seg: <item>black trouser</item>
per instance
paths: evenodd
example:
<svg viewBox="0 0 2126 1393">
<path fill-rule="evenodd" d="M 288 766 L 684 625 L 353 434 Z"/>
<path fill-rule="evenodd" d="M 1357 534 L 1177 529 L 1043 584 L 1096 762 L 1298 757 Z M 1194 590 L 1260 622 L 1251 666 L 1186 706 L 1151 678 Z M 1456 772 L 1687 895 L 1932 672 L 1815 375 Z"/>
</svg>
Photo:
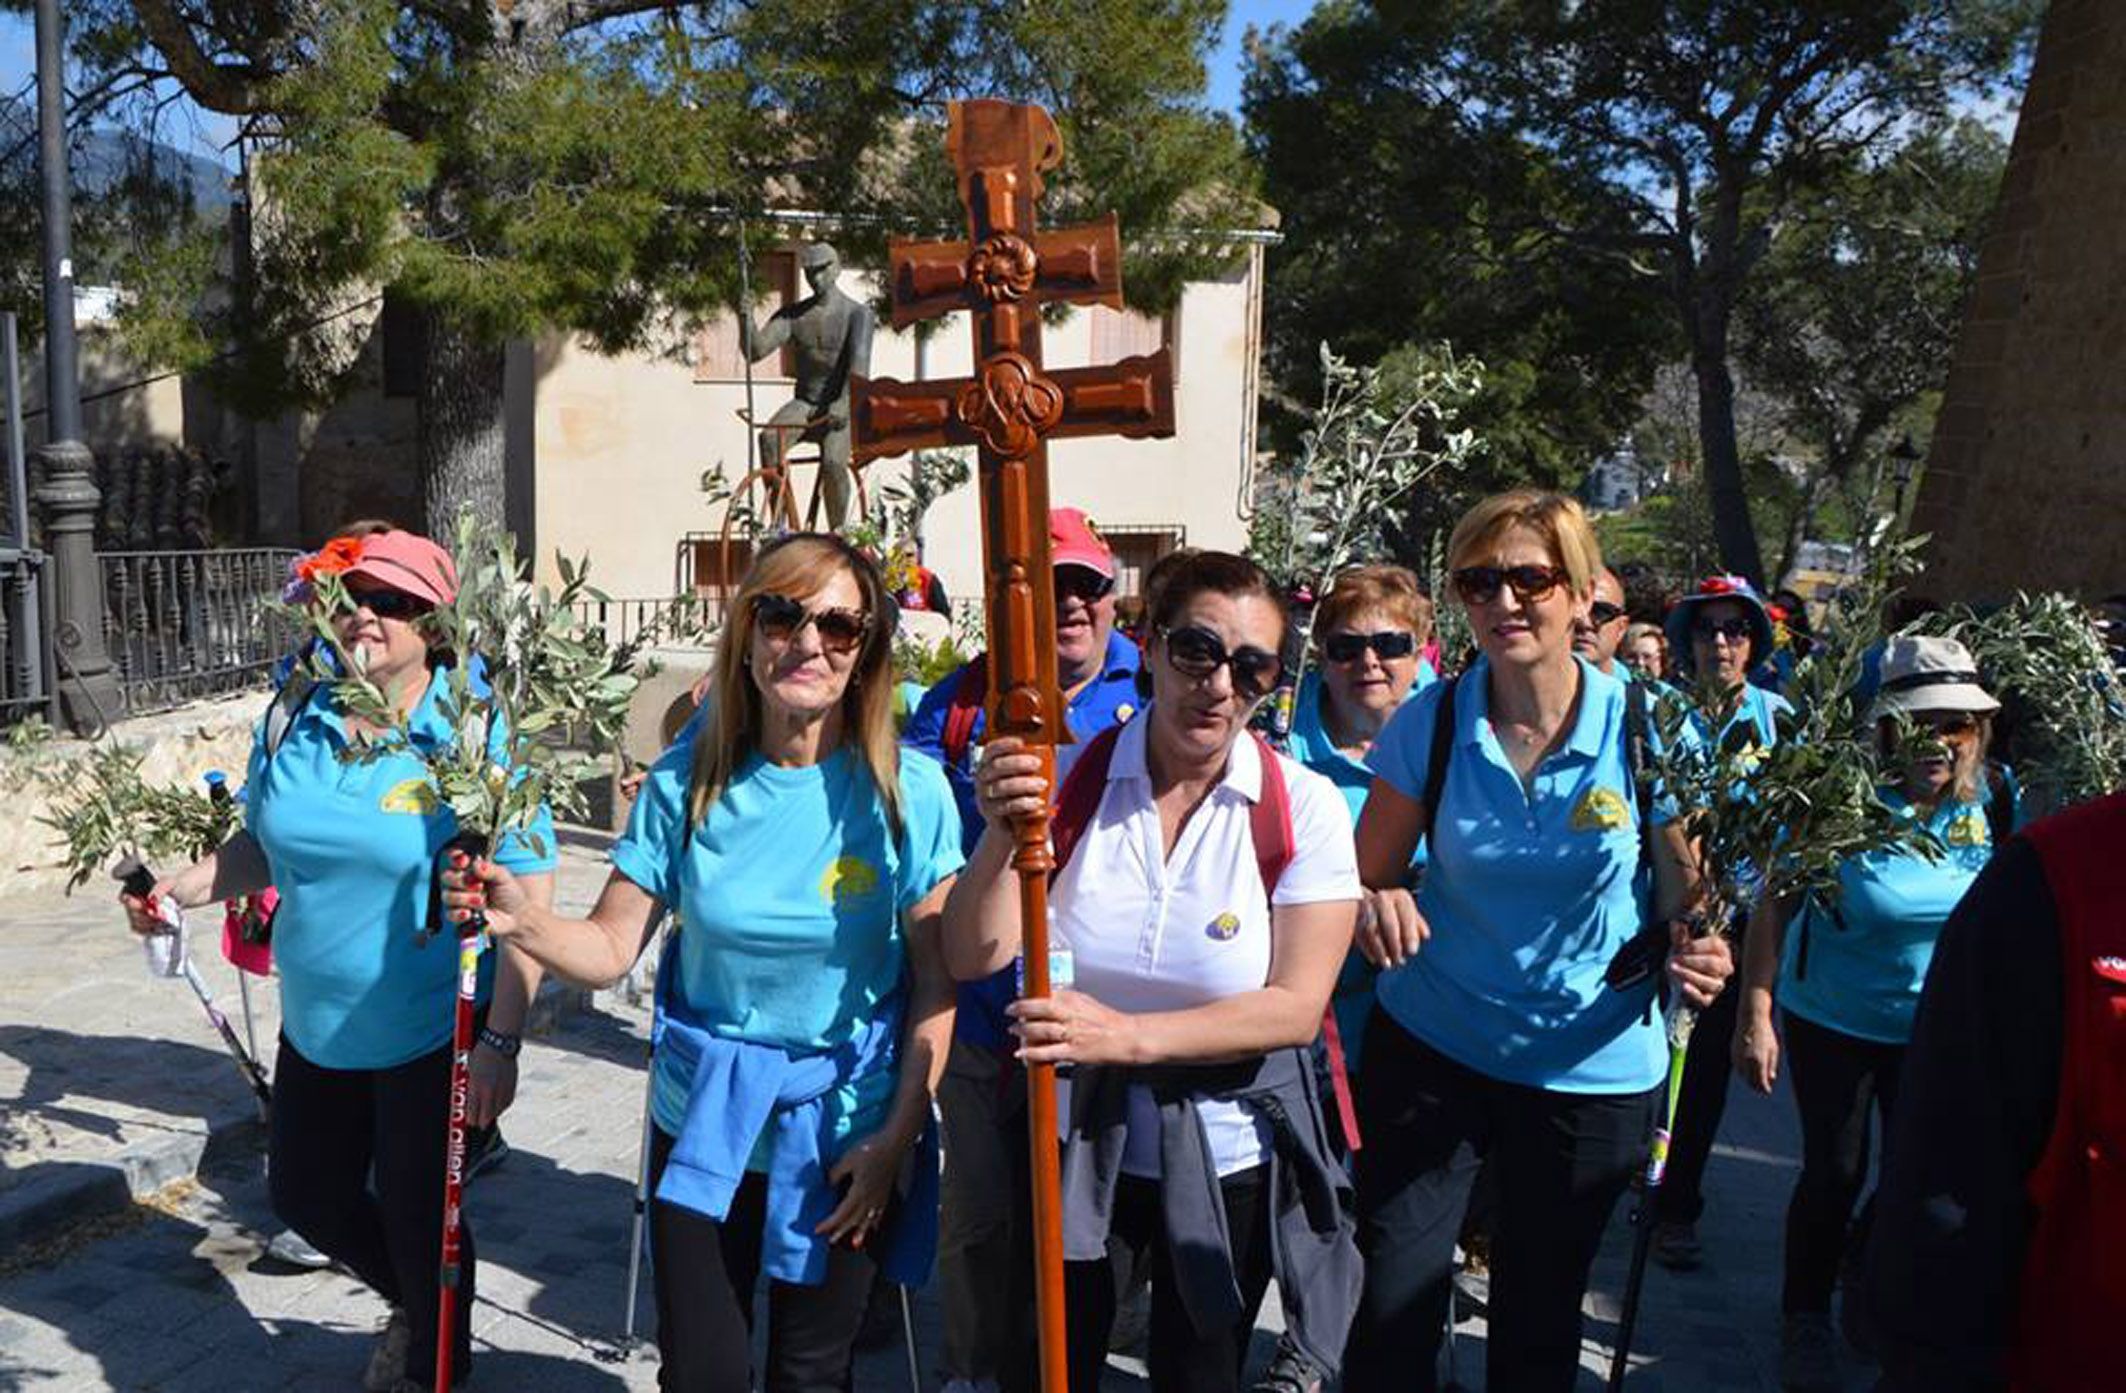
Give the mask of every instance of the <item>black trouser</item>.
<svg viewBox="0 0 2126 1393">
<path fill-rule="evenodd" d="M 1731 982 L 1699 1016 L 1687 1050 L 1666 1171 L 1655 1201 L 1655 1218 L 1661 1222 L 1695 1224 L 1704 1211 L 1703 1178 L 1727 1102 L 1732 1068 L 1732 1049 L 1742 992 L 1738 983 Z M 1734 944 L 1735 961 L 1741 962 L 1744 946 L 1739 937 Z"/>
<path fill-rule="evenodd" d="M 1854 1207 L 1867 1176 L 1870 1153 L 1870 1112 L 1879 1112 L 1884 1136 L 1888 1137 L 1905 1047 L 1864 1040 L 1783 1011 L 1785 1058 L 1802 1126 L 1804 1163 L 1787 1211 L 1782 1306 L 1786 1313 L 1828 1313 L 1848 1239 L 1857 1253 L 1865 1237 L 1866 1217 L 1853 1224 Z"/>
<path fill-rule="evenodd" d="M 747 1393 L 752 1388 L 750 1343 L 755 1291 L 762 1260 L 767 1194 L 766 1176 L 750 1172 L 739 1186 L 723 1222 L 656 1199 L 650 1204 L 650 1229 L 660 1357 L 659 1388 L 667 1393 Z M 812 1286 L 771 1280 L 765 1393 L 841 1393 L 850 1386 L 854 1348 L 876 1269 L 871 1257 L 838 1245 L 830 1250 L 824 1283 Z M 660 1128 L 652 1128 L 650 1186 L 653 1195 L 676 1141 Z"/>
<path fill-rule="evenodd" d="M 1242 1315 L 1232 1327 L 1198 1330 L 1182 1301 L 1165 1235 L 1159 1181 L 1125 1175 L 1117 1181 L 1106 1260 L 1065 1263 L 1069 1385 L 1076 1390 L 1098 1390 L 1118 1305 L 1134 1273 L 1148 1270 L 1151 1290 L 1148 1362 L 1150 1385 L 1161 1393 L 1237 1393 L 1255 1316 L 1271 1275 L 1271 1240 L 1265 1165 L 1220 1180 L 1234 1269 L 1241 1295 Z"/>
<path fill-rule="evenodd" d="M 1575 1095 L 1505 1083 L 1459 1065 L 1418 1041 L 1377 1008 L 1369 1019 L 1358 1107 L 1366 1130 L 1357 1165 L 1358 1242 L 1366 1263 L 1365 1285 L 1342 1372 L 1347 1393 L 1427 1393 L 1436 1388 L 1437 1355 L 1448 1305 L 1453 1248 L 1480 1161 L 1496 1181 L 1489 1296 L 1488 1387 L 1503 1393 L 1549 1393 L 1574 1387 L 1579 1359 L 1582 1297 L 1591 1265 L 1612 1210 L 1644 1155 L 1659 1089 L 1623 1095 Z"/>
<path fill-rule="evenodd" d="M 426 1386 L 435 1362 L 450 1069 L 449 1046 L 392 1069 L 335 1071 L 310 1062 L 282 1035 L 273 1078 L 268 1176 L 272 1206 L 278 1217 L 321 1251 L 352 1269 L 361 1280 L 408 1315 L 411 1331 L 406 1374 Z M 473 1234 L 468 1220 L 461 1229 L 461 1270 L 453 1347 L 453 1378 L 460 1381 L 470 1368 L 470 1328 L 476 1288 Z"/>
</svg>

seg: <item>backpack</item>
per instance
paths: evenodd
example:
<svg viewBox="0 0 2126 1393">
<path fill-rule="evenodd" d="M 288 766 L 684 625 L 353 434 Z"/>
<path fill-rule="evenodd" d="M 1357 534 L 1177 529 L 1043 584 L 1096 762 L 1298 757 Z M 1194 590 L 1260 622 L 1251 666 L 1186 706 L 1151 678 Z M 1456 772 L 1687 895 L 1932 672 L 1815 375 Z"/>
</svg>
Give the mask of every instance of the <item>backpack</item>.
<svg viewBox="0 0 2126 1393">
<path fill-rule="evenodd" d="M 975 725 L 984 708 L 987 688 L 987 653 L 976 656 L 963 667 L 949 695 L 947 713 L 941 737 L 941 751 L 945 766 L 955 769 L 962 763 L 972 746 Z"/>
</svg>

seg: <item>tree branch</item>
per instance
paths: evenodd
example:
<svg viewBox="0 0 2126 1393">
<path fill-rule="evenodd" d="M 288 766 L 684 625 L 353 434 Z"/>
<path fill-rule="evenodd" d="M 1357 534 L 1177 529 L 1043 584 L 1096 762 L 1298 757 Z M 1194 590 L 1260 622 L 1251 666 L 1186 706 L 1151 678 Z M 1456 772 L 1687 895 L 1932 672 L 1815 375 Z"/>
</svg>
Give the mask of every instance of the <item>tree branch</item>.
<svg viewBox="0 0 2126 1393">
<path fill-rule="evenodd" d="M 171 73 L 198 105 L 223 114 L 244 116 L 262 110 L 262 86 L 268 74 L 249 64 L 225 65 L 215 62 L 199 45 L 186 19 L 166 0 L 135 0 L 134 10 L 150 43 L 163 57 Z"/>
</svg>

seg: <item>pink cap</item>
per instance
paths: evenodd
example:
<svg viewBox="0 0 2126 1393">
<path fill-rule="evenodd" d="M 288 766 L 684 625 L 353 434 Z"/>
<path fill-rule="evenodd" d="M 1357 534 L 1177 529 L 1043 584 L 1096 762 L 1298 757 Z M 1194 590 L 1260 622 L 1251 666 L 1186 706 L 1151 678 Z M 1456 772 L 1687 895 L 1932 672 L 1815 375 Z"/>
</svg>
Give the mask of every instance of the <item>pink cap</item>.
<svg viewBox="0 0 2126 1393">
<path fill-rule="evenodd" d="M 449 604 L 455 599 L 458 583 L 454 563 L 449 553 L 428 538 L 407 531 L 393 530 L 362 538 L 360 559 L 342 573 L 345 579 L 358 577 L 434 604 Z"/>
<path fill-rule="evenodd" d="M 1052 566 L 1075 565 L 1089 569 L 1110 580 L 1115 576 L 1113 553 L 1090 518 L 1081 510 L 1074 508 L 1055 508 L 1050 510 L 1049 519 Z"/>
</svg>

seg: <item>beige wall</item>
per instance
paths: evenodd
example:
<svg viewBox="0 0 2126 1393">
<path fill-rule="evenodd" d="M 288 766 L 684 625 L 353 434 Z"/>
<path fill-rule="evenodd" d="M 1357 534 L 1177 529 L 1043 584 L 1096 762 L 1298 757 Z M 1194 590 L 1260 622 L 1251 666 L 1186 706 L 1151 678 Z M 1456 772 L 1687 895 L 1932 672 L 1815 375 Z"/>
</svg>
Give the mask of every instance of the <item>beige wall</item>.
<svg viewBox="0 0 2126 1393">
<path fill-rule="evenodd" d="M 734 482 L 746 471 L 747 447 L 738 412 L 745 398 L 740 381 L 697 382 L 684 354 L 608 358 L 571 341 L 541 344 L 535 415 L 537 540 L 547 579 L 554 550 L 592 555 L 594 580 L 614 597 L 662 597 L 674 592 L 676 546 L 688 531 L 716 531 L 722 520 L 698 488 L 702 471 L 721 467 Z M 1103 526 L 1175 526 L 1195 545 L 1237 547 L 1246 537 L 1240 506 L 1251 448 L 1259 341 L 1261 256 L 1250 247 L 1226 279 L 1189 285 L 1178 314 L 1177 435 L 1166 441 L 1081 440 L 1061 442 L 1050 449 L 1053 501 L 1085 508 Z M 956 596 L 981 590 L 978 502 L 971 486 L 936 503 L 927 523 L 929 563 Z M 972 356 L 966 318 L 956 315 L 919 350 L 913 335 L 879 329 L 871 375 L 913 379 L 964 375 Z M 1045 361 L 1057 368 L 1089 363 L 1093 316 L 1079 312 L 1046 333 Z M 763 415 L 789 398 L 771 360 L 756 379 L 754 396 Z M 872 488 L 901 475 L 904 462 L 891 460 L 872 465 L 865 478 Z M 808 469 L 799 475 L 800 507 L 811 486 Z"/>
</svg>

